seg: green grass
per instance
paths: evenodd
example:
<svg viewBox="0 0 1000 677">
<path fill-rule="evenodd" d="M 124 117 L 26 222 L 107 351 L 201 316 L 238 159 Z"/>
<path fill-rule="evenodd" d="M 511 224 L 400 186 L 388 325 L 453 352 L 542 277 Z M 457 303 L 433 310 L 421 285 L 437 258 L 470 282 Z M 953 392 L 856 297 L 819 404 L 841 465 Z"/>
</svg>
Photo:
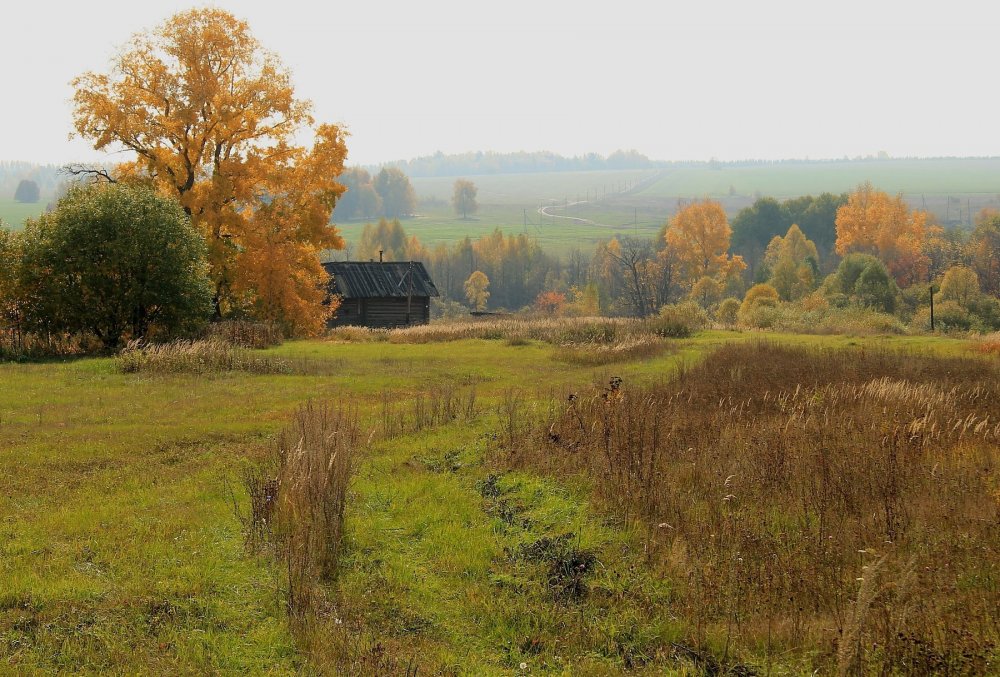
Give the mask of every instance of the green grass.
<svg viewBox="0 0 1000 677">
<path fill-rule="evenodd" d="M 462 219 L 446 212 L 427 213 L 415 218 L 402 219 L 402 224 L 408 235 L 416 235 L 425 246 L 432 248 L 439 244 L 450 245 L 468 236 L 474 240 L 490 234 L 499 227 L 505 234 L 526 234 L 537 242 L 547 253 L 564 255 L 571 249 L 592 250 L 598 242 L 622 235 L 652 237 L 657 233 L 664 220 L 641 214 L 637 227 L 632 224 L 633 213 L 631 208 L 615 211 L 605 210 L 598 214 L 580 209 L 571 210 L 568 214 L 579 215 L 604 225 L 596 225 L 550 218 L 528 211 L 529 224 L 525 228 L 522 212 L 484 206 L 474 218 Z M 353 243 L 359 242 L 364 222 L 349 222 L 336 224 L 346 239 Z"/>
<path fill-rule="evenodd" d="M 402 220 L 407 233 L 417 235 L 425 245 L 450 244 L 468 236 L 474 239 L 488 234 L 499 228 L 509 234 L 527 233 L 547 251 L 564 254 L 571 248 L 591 249 L 598 241 L 624 234 L 653 235 L 665 219 L 658 209 L 637 208 L 620 192 L 642 181 L 655 179 L 657 170 L 622 170 L 613 171 L 532 173 L 473 176 L 469 178 L 477 184 L 479 209 L 471 218 L 464 219 L 455 214 L 451 206 L 451 197 L 455 177 L 419 177 L 412 180 L 419 202 L 417 217 Z M 580 217 L 596 223 L 590 224 L 540 214 L 538 208 L 586 200 L 592 203 L 553 211 L 554 215 Z M 337 223 L 349 242 L 358 242 L 365 221 Z"/>
<path fill-rule="evenodd" d="M 23 225 L 25 220 L 29 218 L 34 218 L 44 213 L 46 205 L 44 201 L 31 204 L 20 203 L 12 200 L 0 200 L 0 219 L 8 228 L 12 228 L 18 231 Z"/>
<path fill-rule="evenodd" d="M 666 379 L 680 363 L 701 359 L 722 342 L 752 339 L 753 333 L 706 332 L 655 359 L 588 369 L 555 360 L 553 346 L 534 342 L 519 347 L 481 339 L 432 344 L 292 342 L 266 352 L 308 365 L 324 364 L 315 375 L 148 376 L 119 374 L 109 358 L 45 364 L 0 364 L 0 672 L 295 673 L 303 669 L 280 604 L 276 569 L 269 559 L 246 555 L 230 501 L 240 467 L 258 456 L 262 441 L 285 425 L 294 407 L 309 399 L 350 399 L 369 426 L 385 392 L 399 402 L 431 389 L 475 383 L 483 415 L 468 426 L 455 424 L 375 445 L 364 458 L 352 488 L 348 510 L 346 555 L 336 599 L 350 637 L 378 644 L 404 661 L 469 674 L 508 674 L 522 662 L 539 671 L 604 674 L 647 661 L 647 669 L 661 672 L 669 657 L 655 653 L 681 632 L 667 613 L 670 584 L 643 569 L 636 534 L 598 513 L 587 501 L 588 487 L 511 472 L 499 481 L 518 518 L 510 524 L 477 486 L 487 475 L 495 406 L 512 388 L 524 392 L 529 407 L 533 392 L 564 393 L 620 375 L 628 383 Z M 538 538 L 574 532 L 578 547 L 594 551 L 600 564 L 588 581 L 590 596 L 578 603 L 552 600 L 543 566 L 511 555 Z M 907 350 L 960 352 L 966 342 L 939 338 L 874 338 L 777 336 L 778 340 L 821 345 L 884 344 Z"/>
</svg>

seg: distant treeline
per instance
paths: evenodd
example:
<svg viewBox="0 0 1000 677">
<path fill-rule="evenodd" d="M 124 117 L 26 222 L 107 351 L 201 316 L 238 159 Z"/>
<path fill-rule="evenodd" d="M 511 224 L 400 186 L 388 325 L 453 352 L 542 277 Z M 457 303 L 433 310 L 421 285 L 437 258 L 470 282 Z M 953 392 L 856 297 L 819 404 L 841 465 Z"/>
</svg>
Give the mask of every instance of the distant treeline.
<svg viewBox="0 0 1000 677">
<path fill-rule="evenodd" d="M 600 242 L 593 253 L 574 249 L 561 258 L 545 251 L 529 235 L 505 233 L 498 228 L 486 235 L 427 247 L 398 220 L 383 219 L 365 226 L 360 235 L 346 250 L 328 254 L 339 259 L 424 262 L 442 296 L 434 304 L 438 316 L 467 314 L 466 301 L 479 309 L 513 312 L 532 309 L 549 314 L 629 316 L 645 317 L 678 303 L 694 303 L 704 312 L 736 321 L 738 309 L 746 326 L 771 327 L 780 311 L 807 328 L 816 324 L 824 313 L 842 310 L 879 313 L 899 332 L 907 325 L 923 332 L 930 317 L 928 289 L 931 282 L 940 293 L 936 313 L 941 326 L 964 330 L 997 331 L 1000 321 L 1000 213 L 984 209 L 974 230 L 941 227 L 925 212 L 912 209 L 902 200 L 863 184 L 850 194 L 820 194 L 781 201 L 765 196 L 741 210 L 730 223 L 721 204 L 710 200 L 687 203 L 651 238 L 618 235 Z"/>
<path fill-rule="evenodd" d="M 881 162 L 897 160 L 992 159 L 943 157 L 926 158 L 908 157 L 895 158 L 884 154 L 824 159 L 745 159 L 730 161 L 712 159 L 705 161 L 656 161 L 633 149 L 616 151 L 607 156 L 593 153 L 569 157 L 546 151 L 501 153 L 489 151 L 481 151 L 452 154 L 437 153 L 408 160 L 402 160 L 364 167 L 373 174 L 385 167 L 397 167 L 410 177 L 462 176 L 519 173 L 664 168 L 707 168 L 716 169 L 744 167 L 807 164 L 828 164 L 866 162 Z"/>
<path fill-rule="evenodd" d="M 36 183 L 43 200 L 50 198 L 57 192 L 60 184 L 66 180 L 65 176 L 59 175 L 60 168 L 55 165 L 42 165 L 28 162 L 16 161 L 0 161 L 0 200 L 13 200 L 18 186 L 22 180 L 28 180 Z"/>
<path fill-rule="evenodd" d="M 606 156 L 595 153 L 589 153 L 581 156 L 567 157 L 549 151 L 501 153 L 488 151 L 469 152 L 460 154 L 446 154 L 439 152 L 432 155 L 387 163 L 383 166 L 397 167 L 411 177 L 424 177 L 544 172 L 628 169 L 652 168 L 655 164 L 648 157 L 635 150 L 618 150 Z M 380 167 L 372 167 L 373 174 Z"/>
</svg>

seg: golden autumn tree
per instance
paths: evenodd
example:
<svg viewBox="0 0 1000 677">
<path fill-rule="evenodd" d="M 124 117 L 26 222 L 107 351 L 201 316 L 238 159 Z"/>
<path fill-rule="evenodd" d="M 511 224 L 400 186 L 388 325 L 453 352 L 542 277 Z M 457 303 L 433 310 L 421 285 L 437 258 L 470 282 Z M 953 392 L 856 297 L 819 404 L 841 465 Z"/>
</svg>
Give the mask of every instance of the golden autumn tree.
<svg viewBox="0 0 1000 677">
<path fill-rule="evenodd" d="M 92 141 L 96 150 L 126 150 L 133 159 L 117 167 L 109 180 L 149 182 L 161 193 L 176 197 L 208 243 L 216 316 L 239 311 L 282 324 L 289 332 L 304 334 L 318 332 L 331 309 L 323 304 L 327 277 L 317 257 L 321 250 L 342 248 L 344 243 L 329 217 L 344 188 L 336 181 L 346 157 L 345 133 L 335 125 L 314 125 L 309 102 L 296 99 L 289 74 L 277 57 L 263 49 L 244 22 L 219 9 L 195 9 L 177 14 L 151 32 L 137 35 L 115 56 L 109 73 L 85 73 L 74 80 L 74 126 L 79 135 Z M 316 140 L 310 149 L 295 143 L 305 129 L 312 129 Z"/>
<path fill-rule="evenodd" d="M 778 292 L 782 300 L 791 301 L 800 299 L 815 288 L 819 271 L 818 264 L 819 256 L 815 244 L 804 235 L 797 224 L 792 224 L 784 237 L 774 235 L 764 255 L 764 264 L 770 272 L 769 282 Z"/>
<path fill-rule="evenodd" d="M 838 208 L 835 222 L 837 235 L 836 250 L 841 256 L 854 252 L 875 255 L 884 262 L 899 286 L 907 286 L 927 278 L 929 259 L 923 250 L 927 232 L 927 213 L 917 210 L 911 211 L 900 194 L 892 198 L 885 192 L 877 190 L 867 181 L 851 193 L 846 204 Z"/>
<path fill-rule="evenodd" d="M 475 270 L 464 283 L 464 289 L 466 297 L 470 305 L 477 311 L 485 311 L 490 294 L 488 290 L 490 283 L 488 277 L 481 271 Z"/>
<path fill-rule="evenodd" d="M 676 214 L 665 231 L 665 241 L 676 258 L 682 283 L 688 288 L 704 277 L 710 277 L 721 281 L 744 270 L 746 266 L 741 256 L 729 256 L 728 251 L 732 231 L 725 213 L 720 203 L 706 199 L 686 206 Z"/>
</svg>

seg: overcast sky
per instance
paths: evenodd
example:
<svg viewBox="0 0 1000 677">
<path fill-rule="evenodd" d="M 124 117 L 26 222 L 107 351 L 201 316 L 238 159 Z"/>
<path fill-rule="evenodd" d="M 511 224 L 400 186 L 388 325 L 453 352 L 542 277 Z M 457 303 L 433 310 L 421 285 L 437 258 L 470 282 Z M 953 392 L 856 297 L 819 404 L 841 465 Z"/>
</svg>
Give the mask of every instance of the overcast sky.
<svg viewBox="0 0 1000 677">
<path fill-rule="evenodd" d="M 368 164 L 436 152 L 549 150 L 569 155 L 634 147 L 656 159 L 831 158 L 888 152 L 892 156 L 1000 155 L 997 37 L 1000 15 L 995 2 L 958 0 L 936 2 L 775 0 L 566 2 L 549 0 L 321 2 L 230 0 L 212 3 L 246 19 L 263 45 L 278 53 L 293 74 L 299 96 L 313 100 L 317 120 L 343 122 L 351 131 L 349 162 Z M 0 49 L 3 87 L 0 102 L 0 159 L 61 163 L 98 157 L 84 141 L 70 141 L 70 79 L 86 70 L 106 70 L 112 53 L 134 33 L 151 28 L 176 11 L 199 5 L 175 0 L 76 2 L 36 0 L 0 4 Z"/>
</svg>

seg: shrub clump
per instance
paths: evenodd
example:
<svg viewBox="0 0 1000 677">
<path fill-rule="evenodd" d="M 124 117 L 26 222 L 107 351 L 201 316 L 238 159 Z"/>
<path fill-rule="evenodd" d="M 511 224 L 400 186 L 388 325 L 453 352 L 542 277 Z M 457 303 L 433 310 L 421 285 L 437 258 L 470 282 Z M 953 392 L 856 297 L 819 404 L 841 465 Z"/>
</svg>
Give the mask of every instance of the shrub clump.
<svg viewBox="0 0 1000 677">
<path fill-rule="evenodd" d="M 727 298 L 720 303 L 716 311 L 716 320 L 721 324 L 728 326 L 732 326 L 736 324 L 741 303 L 736 298 Z"/>
<path fill-rule="evenodd" d="M 659 336 L 673 338 L 685 338 L 709 325 L 709 318 L 704 309 L 696 303 L 690 301 L 677 304 L 671 304 L 663 306 L 656 317 L 647 321 L 653 332 Z"/>
</svg>

